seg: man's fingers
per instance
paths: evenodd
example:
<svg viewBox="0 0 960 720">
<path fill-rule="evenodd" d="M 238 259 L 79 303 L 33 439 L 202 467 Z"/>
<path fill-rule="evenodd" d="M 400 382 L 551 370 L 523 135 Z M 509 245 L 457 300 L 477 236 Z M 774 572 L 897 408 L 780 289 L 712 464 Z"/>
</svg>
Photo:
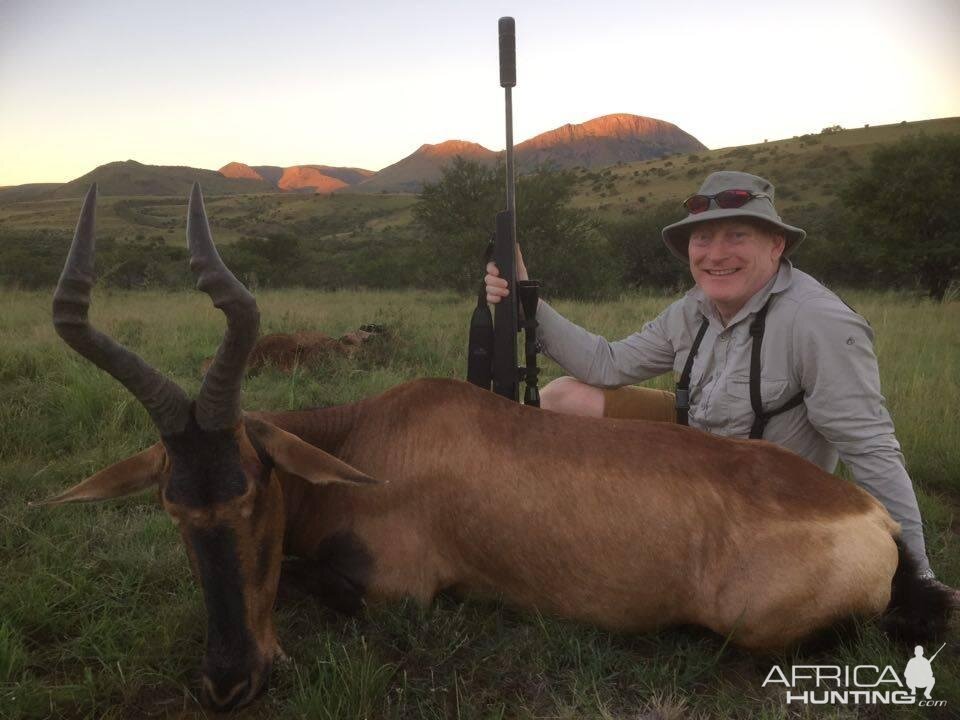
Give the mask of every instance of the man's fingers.
<svg viewBox="0 0 960 720">
<path fill-rule="evenodd" d="M 525 265 L 520 246 L 518 243 L 516 246 L 516 271 L 518 280 L 529 280 L 528 272 Z"/>
<path fill-rule="evenodd" d="M 485 275 L 486 296 L 487 302 L 493 304 L 499 303 L 502 298 L 509 295 L 509 291 L 507 288 L 507 281 L 492 274 Z"/>
<path fill-rule="evenodd" d="M 497 285 L 492 285 L 488 284 L 486 287 L 486 298 L 488 303 L 495 304 L 499 303 L 502 298 L 508 296 L 509 292 L 506 287 L 502 287 Z"/>
<path fill-rule="evenodd" d="M 495 304 L 499 303 L 502 298 L 509 295 L 508 284 L 506 279 L 499 277 L 499 271 L 495 263 L 492 261 L 487 263 L 486 269 L 487 273 L 484 279 L 486 290 L 486 299 L 488 303 Z"/>
</svg>

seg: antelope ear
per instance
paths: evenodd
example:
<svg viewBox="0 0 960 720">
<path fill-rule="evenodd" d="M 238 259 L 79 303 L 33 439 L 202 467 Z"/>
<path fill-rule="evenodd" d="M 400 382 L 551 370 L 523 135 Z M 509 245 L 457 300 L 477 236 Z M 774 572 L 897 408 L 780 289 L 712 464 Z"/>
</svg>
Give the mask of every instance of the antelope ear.
<svg viewBox="0 0 960 720">
<path fill-rule="evenodd" d="M 28 503 L 31 507 L 80 502 L 91 502 L 123 497 L 141 491 L 157 484 L 161 476 L 165 460 L 165 453 L 160 442 L 141 452 L 118 462 L 100 471 L 60 494 L 42 501 Z"/>
<path fill-rule="evenodd" d="M 366 484 L 381 484 L 382 481 L 376 480 L 330 454 L 312 445 L 268 422 L 246 417 L 244 423 L 248 435 L 255 444 L 259 444 L 281 470 L 300 477 L 312 483 L 319 485 L 335 482 L 346 482 Z"/>
</svg>

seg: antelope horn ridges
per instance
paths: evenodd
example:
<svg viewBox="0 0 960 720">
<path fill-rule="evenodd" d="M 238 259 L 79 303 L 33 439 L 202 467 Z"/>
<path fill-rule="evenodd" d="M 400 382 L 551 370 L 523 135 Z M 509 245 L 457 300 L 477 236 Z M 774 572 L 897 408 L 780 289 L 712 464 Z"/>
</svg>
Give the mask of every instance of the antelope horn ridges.
<svg viewBox="0 0 960 720">
<path fill-rule="evenodd" d="M 227 329 L 213 363 L 205 375 L 201 389 L 196 401 L 196 420 L 200 427 L 209 430 L 231 427 L 241 419 L 240 392 L 248 356 L 256 342 L 259 330 L 259 311 L 254 297 L 224 264 L 214 244 L 205 211 L 202 193 L 198 183 L 194 183 L 188 208 L 187 233 L 191 269 L 197 277 L 197 288 L 210 296 L 215 307 L 223 311 L 227 321 Z"/>
<path fill-rule="evenodd" d="M 53 306 L 53 323 L 59 336 L 79 354 L 92 362 L 119 381 L 141 402 L 162 434 L 170 434 L 182 431 L 189 417 L 189 398 L 177 384 L 154 369 L 139 356 L 91 326 L 88 319 L 91 292 L 95 279 L 94 263 L 95 257 L 94 227 L 97 186 L 93 183 L 86 195 L 68 257 L 55 292 Z"/>
</svg>

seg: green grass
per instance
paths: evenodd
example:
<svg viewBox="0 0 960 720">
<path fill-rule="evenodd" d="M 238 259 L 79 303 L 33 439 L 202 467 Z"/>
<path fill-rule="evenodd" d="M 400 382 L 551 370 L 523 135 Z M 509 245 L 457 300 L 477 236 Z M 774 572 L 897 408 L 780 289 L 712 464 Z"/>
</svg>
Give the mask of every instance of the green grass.
<svg viewBox="0 0 960 720">
<path fill-rule="evenodd" d="M 366 236 L 408 226 L 412 218 L 410 209 L 417 199 L 409 195 L 323 195 L 274 193 L 259 195 L 226 195 L 205 197 L 205 204 L 211 224 L 216 230 L 218 244 L 228 244 L 242 237 L 266 237 L 275 233 L 292 234 L 308 244 L 330 239 Z M 185 230 L 187 197 L 128 197 L 102 196 L 97 199 L 97 232 L 99 238 L 112 237 L 122 241 L 147 240 L 182 245 Z M 80 199 L 71 198 L 0 205 L 0 236 L 47 231 L 72 232 L 79 212 Z"/>
<path fill-rule="evenodd" d="M 176 530 L 150 494 L 99 505 L 28 510 L 27 505 L 157 440 L 144 411 L 118 384 L 70 352 L 55 335 L 49 321 L 50 294 L 0 290 L 0 524 L 0 718 L 93 718 L 204 717 L 194 698 L 204 637 L 204 610 Z M 821 718 L 948 717 L 937 710 L 861 711 L 851 708 L 801 711 L 761 684 L 773 662 L 889 663 L 901 671 L 908 657 L 867 624 L 852 641 L 827 653 L 771 658 L 749 656 L 706 632 L 683 628 L 643 636 L 619 635 L 485 601 L 454 602 L 444 597 L 425 610 L 407 602 L 372 607 L 350 621 L 324 610 L 310 596 L 286 596 L 277 611 L 277 632 L 291 660 L 275 667 L 269 694 L 239 716 L 247 718 Z M 873 323 L 885 392 L 923 509 L 933 565 L 946 582 L 960 585 L 960 420 L 960 302 L 938 305 L 908 295 L 857 292 L 844 297 Z M 463 376 L 471 300 L 447 293 L 398 292 L 326 293 L 291 290 L 258 292 L 264 332 L 317 329 L 335 336 L 369 321 L 389 326 L 392 338 L 355 362 L 339 358 L 289 376 L 268 370 L 246 381 L 244 402 L 247 409 L 295 408 L 352 401 L 417 376 Z M 224 320 L 200 293 L 97 292 L 92 314 L 95 323 L 136 350 L 192 393 L 199 387 L 199 363 L 217 347 Z M 669 297 L 633 293 L 609 303 L 556 303 L 568 317 L 610 337 L 626 335 L 667 304 Z M 948 712 L 960 709 L 960 637 L 954 627 L 949 644 L 936 661 L 934 698 L 949 700 Z M 544 384 L 561 371 L 544 359 Z M 652 384 L 669 388 L 670 377 Z"/>
</svg>

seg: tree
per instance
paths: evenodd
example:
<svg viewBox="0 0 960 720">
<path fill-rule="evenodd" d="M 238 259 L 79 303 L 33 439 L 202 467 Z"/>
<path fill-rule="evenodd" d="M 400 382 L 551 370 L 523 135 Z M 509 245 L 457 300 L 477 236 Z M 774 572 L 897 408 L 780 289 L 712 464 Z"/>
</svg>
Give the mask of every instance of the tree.
<svg viewBox="0 0 960 720">
<path fill-rule="evenodd" d="M 533 276 L 541 281 L 552 297 L 596 297 L 609 293 L 612 263 L 606 240 L 598 231 L 596 223 L 585 211 L 570 207 L 576 183 L 575 172 L 542 169 L 518 178 L 517 197 L 517 235 Z M 505 177 L 503 164 L 491 167 L 458 157 L 444 169 L 440 181 L 425 184 L 413 213 L 424 234 L 424 243 L 434 276 L 440 284 L 466 291 L 477 289 L 482 278 L 484 248 L 494 229 L 496 213 L 505 207 Z"/>
<path fill-rule="evenodd" d="M 942 300 L 951 281 L 960 277 L 960 211 L 957 203 L 960 196 L 960 135 L 914 136 L 874 151 L 870 168 L 850 183 L 842 195 L 855 217 L 855 231 L 862 236 L 871 265 L 879 280 L 895 283 L 912 282 L 921 286 L 935 299 Z"/>
<path fill-rule="evenodd" d="M 495 213 L 503 206 L 503 171 L 501 166 L 493 168 L 457 156 L 450 165 L 443 168 L 441 179 L 435 183 L 425 183 L 420 196 L 421 201 L 414 209 L 415 221 L 425 230 L 424 243 L 427 251 L 424 256 L 432 266 L 434 276 L 438 284 L 463 290 L 474 287 L 481 276 L 483 253 L 487 239 L 493 230 Z"/>
<path fill-rule="evenodd" d="M 629 220 L 609 224 L 606 230 L 614 252 L 617 256 L 621 284 L 631 287 L 652 287 L 676 290 L 690 285 L 690 274 L 688 268 L 671 254 L 663 243 L 661 229 L 682 217 L 683 211 L 677 201 L 661 203 L 635 215 Z"/>
</svg>

